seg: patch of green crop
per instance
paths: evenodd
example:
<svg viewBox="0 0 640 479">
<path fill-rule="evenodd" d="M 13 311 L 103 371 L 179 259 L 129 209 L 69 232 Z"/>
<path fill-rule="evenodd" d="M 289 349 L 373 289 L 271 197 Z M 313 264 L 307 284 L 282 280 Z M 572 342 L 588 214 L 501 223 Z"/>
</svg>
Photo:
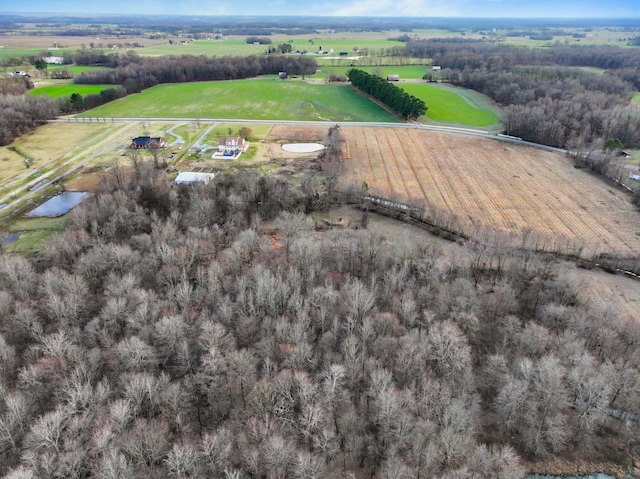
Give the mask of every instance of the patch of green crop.
<svg viewBox="0 0 640 479">
<path fill-rule="evenodd" d="M 398 86 L 409 93 L 423 100 L 428 108 L 426 115 L 427 119 L 435 122 L 475 127 L 491 127 L 499 124 L 499 112 L 496 106 L 492 106 L 488 98 L 476 92 L 459 88 L 445 87 L 435 84 L 426 83 L 422 84 L 399 84 Z"/>
<path fill-rule="evenodd" d="M 360 94 L 348 84 L 313 84 L 303 81 L 283 81 L 272 79 L 254 79 L 247 80 L 174 84 L 160 85 L 80 114 L 81 117 L 130 117 L 134 111 L 136 116 L 150 118 L 167 117 L 278 120 L 365 121 L 382 122 L 397 122 L 396 117 Z"/>
<path fill-rule="evenodd" d="M 34 89 L 29 91 L 29 94 L 34 96 L 43 95 L 47 95 L 53 98 L 59 98 L 70 97 L 72 94 L 77 93 L 83 96 L 91 94 L 98 94 L 105 89 L 114 88 L 116 87 L 113 85 L 101 85 L 69 84 L 64 84 L 60 85 L 50 85 Z"/>
</svg>

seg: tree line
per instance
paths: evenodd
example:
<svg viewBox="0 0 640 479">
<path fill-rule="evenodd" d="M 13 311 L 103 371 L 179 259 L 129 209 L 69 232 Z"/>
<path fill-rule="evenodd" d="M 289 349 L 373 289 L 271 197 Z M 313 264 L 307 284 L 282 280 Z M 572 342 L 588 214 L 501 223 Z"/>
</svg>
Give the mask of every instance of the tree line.
<svg viewBox="0 0 640 479">
<path fill-rule="evenodd" d="M 135 157 L 132 176 L 116 165 L 104 177 L 103 190 L 72 212 L 69 230 L 51 241 L 39 263 L 11 255 L 0 255 L 0 471 L 8 477 L 290 478 L 309 479 L 328 477 L 516 479 L 526 474 L 522 459 L 555 457 L 614 461 L 627 465 L 638 446 L 640 389 L 637 323 L 590 301 L 582 287 L 554 257 L 535 255 L 524 246 L 494 235 L 449 255 L 433 242 L 400 234 L 395 241 L 363 228 L 321 230 L 304 214 L 306 186 L 248 173 L 218 175 L 207 186 L 171 187 L 165 172 Z M 330 143 L 338 143 L 338 129 L 332 130 Z"/>
<path fill-rule="evenodd" d="M 426 104 L 420 99 L 412 95 L 393 85 L 381 77 L 373 75 L 358 69 L 350 69 L 347 73 L 347 77 L 353 86 L 358 89 L 378 100 L 405 118 L 414 120 L 425 114 L 427 110 Z"/>
<path fill-rule="evenodd" d="M 285 71 L 293 75 L 310 75 L 316 72 L 316 63 L 314 59 L 301 56 L 271 55 L 259 56 L 213 58 L 202 56 L 189 56 L 154 58 L 141 57 L 134 54 L 119 55 L 109 61 L 113 68 L 108 70 L 84 72 L 75 78 L 75 84 L 100 84 L 123 85 L 128 93 L 138 92 L 149 87 L 164 83 L 177 83 L 220 80 L 231 80 L 248 78 Z"/>
</svg>

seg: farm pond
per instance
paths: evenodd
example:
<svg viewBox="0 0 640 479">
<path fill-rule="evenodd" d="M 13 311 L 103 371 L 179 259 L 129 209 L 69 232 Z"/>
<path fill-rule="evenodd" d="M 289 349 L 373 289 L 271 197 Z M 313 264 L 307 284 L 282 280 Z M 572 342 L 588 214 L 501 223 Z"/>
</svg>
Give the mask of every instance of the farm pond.
<svg viewBox="0 0 640 479">
<path fill-rule="evenodd" d="M 319 151 L 325 149 L 324 145 L 316 143 L 292 143 L 290 144 L 286 144 L 282 145 L 282 149 L 287 152 L 304 153 L 309 153 Z"/>
<path fill-rule="evenodd" d="M 48 200 L 36 208 L 27 213 L 27 216 L 32 217 L 55 217 L 63 215 L 90 196 L 90 193 L 84 192 L 64 192 Z"/>
</svg>

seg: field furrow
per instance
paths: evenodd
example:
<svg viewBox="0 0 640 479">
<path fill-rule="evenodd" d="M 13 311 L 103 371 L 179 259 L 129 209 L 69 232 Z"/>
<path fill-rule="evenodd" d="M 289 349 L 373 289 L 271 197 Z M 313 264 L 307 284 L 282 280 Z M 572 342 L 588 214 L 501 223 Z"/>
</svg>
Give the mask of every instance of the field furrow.
<svg viewBox="0 0 640 479">
<path fill-rule="evenodd" d="M 640 251 L 640 215 L 630 201 L 629 195 L 587 172 L 575 169 L 565 156 L 542 150 L 476 137 L 412 129 L 346 128 L 342 129 L 343 138 L 348 142 L 351 153 L 342 181 L 359 184 L 365 179 L 374 192 L 399 200 L 422 200 L 427 208 L 449 211 L 462 219 L 468 228 L 487 227 L 520 235 L 524 229 L 530 229 L 548 242 L 544 247 L 572 248 L 583 246 L 591 251 L 605 251 L 611 253 L 636 254 Z"/>
</svg>

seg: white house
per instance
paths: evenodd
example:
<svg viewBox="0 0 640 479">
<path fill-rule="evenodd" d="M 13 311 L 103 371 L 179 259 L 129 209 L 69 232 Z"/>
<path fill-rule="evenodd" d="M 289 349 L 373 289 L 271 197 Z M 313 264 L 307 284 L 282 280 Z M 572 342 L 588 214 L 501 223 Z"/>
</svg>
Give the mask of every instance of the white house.
<svg viewBox="0 0 640 479">
<path fill-rule="evenodd" d="M 41 59 L 46 63 L 49 64 L 61 65 L 64 64 L 64 57 L 54 56 L 46 56 Z"/>
<path fill-rule="evenodd" d="M 224 137 L 219 140 L 218 148 L 219 152 L 229 155 L 236 155 L 239 153 L 245 152 L 248 148 L 249 145 L 247 141 L 241 137 L 237 136 L 233 137 L 229 135 L 228 137 Z"/>
<path fill-rule="evenodd" d="M 206 184 L 216 176 L 212 173 L 192 172 L 180 172 L 174 181 L 177 184 L 182 184 L 189 185 L 191 184 L 202 183 Z"/>
</svg>

